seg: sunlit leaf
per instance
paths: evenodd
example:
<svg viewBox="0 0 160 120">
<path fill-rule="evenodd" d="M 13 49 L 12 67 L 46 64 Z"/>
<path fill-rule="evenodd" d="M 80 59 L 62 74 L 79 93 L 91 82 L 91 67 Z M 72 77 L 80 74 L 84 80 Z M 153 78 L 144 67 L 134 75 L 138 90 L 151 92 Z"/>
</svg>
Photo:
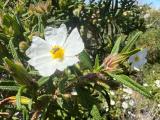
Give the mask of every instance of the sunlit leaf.
<svg viewBox="0 0 160 120">
<path fill-rule="evenodd" d="M 119 51 L 120 45 L 122 38 L 122 36 L 118 37 L 118 38 L 114 45 L 112 49 L 111 54 L 117 54 Z"/>
<path fill-rule="evenodd" d="M 99 111 L 96 105 L 93 105 L 91 112 L 92 118 L 94 120 L 104 120 L 103 116 L 102 118 Z"/>
<path fill-rule="evenodd" d="M 122 50 L 121 53 L 127 52 L 130 51 L 133 46 L 134 44 L 135 46 L 135 43 L 138 39 L 142 33 L 141 31 L 137 31 L 139 32 L 134 32 L 131 34 L 130 35 L 128 38 L 128 40 L 125 46 Z"/>
<path fill-rule="evenodd" d="M 149 98 L 153 97 L 152 96 L 147 89 L 143 88 L 145 87 L 141 85 L 133 80 L 127 76 L 122 74 L 123 75 L 117 75 L 109 73 L 107 74 L 109 75 L 115 79 L 119 82 L 127 86 L 128 87 L 129 87 L 136 91 Z"/>
<path fill-rule="evenodd" d="M 82 66 L 82 67 L 90 69 L 92 69 L 92 62 L 89 55 L 86 51 L 82 51 L 84 52 L 80 53 L 79 57 L 80 59 L 80 63 Z"/>
</svg>

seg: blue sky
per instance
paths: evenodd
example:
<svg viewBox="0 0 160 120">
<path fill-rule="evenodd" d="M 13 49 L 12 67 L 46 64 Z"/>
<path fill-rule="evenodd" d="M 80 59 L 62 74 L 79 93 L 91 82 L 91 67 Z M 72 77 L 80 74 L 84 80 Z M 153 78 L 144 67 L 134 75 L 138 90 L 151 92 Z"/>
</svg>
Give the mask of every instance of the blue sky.
<svg viewBox="0 0 160 120">
<path fill-rule="evenodd" d="M 138 0 L 140 4 L 147 4 L 145 3 L 150 4 L 150 2 L 152 7 L 157 9 L 160 8 L 160 0 Z"/>
</svg>

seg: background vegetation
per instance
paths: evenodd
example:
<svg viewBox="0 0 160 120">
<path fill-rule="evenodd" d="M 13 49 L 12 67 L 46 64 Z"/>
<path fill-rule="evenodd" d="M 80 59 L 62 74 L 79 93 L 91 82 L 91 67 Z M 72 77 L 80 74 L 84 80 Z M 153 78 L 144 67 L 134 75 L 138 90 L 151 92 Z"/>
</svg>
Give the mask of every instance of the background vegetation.
<svg viewBox="0 0 160 120">
<path fill-rule="evenodd" d="M 106 120 L 125 119 L 129 120 L 138 119 L 136 120 L 146 119 L 150 120 L 154 119 L 158 120 L 159 118 L 160 107 L 158 103 L 160 100 L 160 92 L 159 87 L 156 81 L 160 79 L 160 58 L 160 44 L 159 40 L 160 36 L 160 28 L 159 24 L 160 14 L 159 10 L 154 10 L 148 6 L 139 6 L 136 0 L 98 0 L 100 1 L 91 0 L 87 3 L 82 0 L 49 0 L 45 1 L 39 0 L 15 0 L 11 1 L 1 0 L 0 3 L 0 100 L 0 119 L 21 119 L 26 120 L 30 119 L 34 120 L 38 119 L 43 120 L 51 120 L 55 119 L 59 120 L 63 119 L 80 120 L 84 119 L 91 120 Z M 27 61 L 28 59 L 25 53 L 26 49 L 30 46 L 33 34 L 44 37 L 44 28 L 47 26 L 58 27 L 62 23 L 66 24 L 69 32 L 75 27 L 77 27 L 84 41 L 86 50 L 80 56 L 81 61 L 80 66 L 74 66 L 69 68 L 69 73 L 67 70 L 63 73 L 58 72 L 54 76 L 48 77 L 41 77 L 34 68 L 28 65 Z M 96 71 L 96 67 L 100 63 L 102 63 L 105 57 L 110 54 L 119 38 L 122 42 L 119 46 L 119 51 L 123 51 L 128 41 L 133 40 L 137 42 L 130 48 L 147 48 L 148 50 L 147 63 L 142 71 L 136 72 L 128 68 L 127 62 L 121 65 L 125 74 L 143 86 L 154 95 L 154 100 L 146 98 L 137 92 L 118 82 L 109 77 L 105 78 L 106 82 L 101 82 L 98 80 L 105 79 L 100 74 L 95 80 L 95 74 L 87 74 L 92 71 Z M 78 95 L 72 95 L 73 89 L 76 89 Z M 22 65 L 25 69 L 21 69 Z"/>
</svg>

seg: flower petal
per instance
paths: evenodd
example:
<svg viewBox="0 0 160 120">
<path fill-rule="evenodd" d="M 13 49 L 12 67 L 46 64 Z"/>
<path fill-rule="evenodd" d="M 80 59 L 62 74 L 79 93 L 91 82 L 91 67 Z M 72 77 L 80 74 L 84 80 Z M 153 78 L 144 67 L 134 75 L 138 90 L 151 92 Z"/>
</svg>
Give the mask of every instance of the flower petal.
<svg viewBox="0 0 160 120">
<path fill-rule="evenodd" d="M 65 51 L 65 56 L 73 56 L 78 54 L 83 51 L 84 47 L 84 44 L 82 39 L 79 33 L 77 28 L 74 28 L 69 36 L 66 41 L 64 45 Z"/>
<path fill-rule="evenodd" d="M 59 62 L 57 66 L 57 69 L 61 71 L 62 71 L 66 68 L 68 67 L 66 66 L 71 66 L 78 62 L 80 60 L 76 57 L 65 57 L 64 60 Z"/>
<path fill-rule="evenodd" d="M 64 43 L 67 37 L 67 29 L 65 24 L 61 24 L 59 28 L 46 27 L 45 32 L 45 40 L 51 44 L 53 46 L 54 45 L 58 45 L 62 46 Z"/>
<path fill-rule="evenodd" d="M 40 75 L 45 76 L 43 77 L 51 76 L 56 70 L 56 66 L 55 68 L 52 64 L 46 63 L 48 64 L 42 67 L 42 68 L 38 70 Z"/>
<path fill-rule="evenodd" d="M 135 58 L 135 55 L 131 55 L 133 56 L 130 56 L 128 60 L 130 64 L 131 63 L 134 62 Z"/>
<path fill-rule="evenodd" d="M 140 66 L 133 65 L 132 68 L 137 71 L 140 71 Z"/>
<path fill-rule="evenodd" d="M 141 60 L 137 62 L 133 62 L 131 66 L 132 68 L 138 71 L 140 71 L 140 69 L 147 61 L 148 60 L 144 58 L 142 59 Z"/>
<path fill-rule="evenodd" d="M 44 63 L 52 62 L 54 60 L 52 59 L 50 54 L 45 54 L 31 58 L 28 62 L 30 65 L 35 66 L 33 67 L 39 66 Z"/>
<path fill-rule="evenodd" d="M 39 71 L 40 75 L 45 76 L 49 76 L 53 74 L 56 70 L 56 61 L 55 61 L 51 58 L 50 54 L 46 54 L 48 55 L 43 55 L 36 57 L 33 58 L 28 61 L 29 64 L 33 66 L 34 66 L 35 69 Z"/>
<path fill-rule="evenodd" d="M 54 64 L 48 63 L 43 66 L 40 66 L 42 67 L 38 69 L 40 75 L 45 76 L 43 77 L 47 76 L 51 76 L 56 70 L 56 65 Z"/>
<path fill-rule="evenodd" d="M 42 55 L 48 53 L 51 48 L 52 47 L 48 45 L 46 41 L 45 41 L 39 37 L 35 36 L 33 36 L 32 43 L 30 47 L 30 49 L 29 47 L 26 51 L 26 54 L 29 58 L 36 57 L 40 55 Z"/>
<path fill-rule="evenodd" d="M 138 56 L 142 59 L 146 57 L 147 55 L 147 49 L 146 48 L 142 50 L 137 53 Z"/>
</svg>

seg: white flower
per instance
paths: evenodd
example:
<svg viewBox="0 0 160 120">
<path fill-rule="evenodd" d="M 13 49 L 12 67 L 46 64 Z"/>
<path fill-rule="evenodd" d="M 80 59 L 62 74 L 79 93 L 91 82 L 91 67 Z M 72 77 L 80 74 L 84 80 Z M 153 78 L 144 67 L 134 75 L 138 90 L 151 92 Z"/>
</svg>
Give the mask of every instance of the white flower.
<svg viewBox="0 0 160 120">
<path fill-rule="evenodd" d="M 115 101 L 111 99 L 110 103 L 111 105 L 115 105 Z"/>
<path fill-rule="evenodd" d="M 125 102 L 122 102 L 122 106 L 125 110 L 126 109 L 129 107 L 127 102 L 123 101 Z"/>
<path fill-rule="evenodd" d="M 148 13 L 144 15 L 144 19 L 146 19 L 150 17 L 150 14 Z"/>
<path fill-rule="evenodd" d="M 110 95 L 114 96 L 115 94 L 115 92 L 111 90 L 110 91 Z"/>
<path fill-rule="evenodd" d="M 147 55 L 147 49 L 143 49 L 143 50 L 138 52 L 135 54 L 131 56 L 130 55 L 129 62 L 132 63 L 131 66 L 132 68 L 138 71 L 140 71 L 140 69 L 147 61 L 146 57 Z"/>
<path fill-rule="evenodd" d="M 75 96 L 79 95 L 78 94 L 75 88 L 72 88 L 71 95 Z"/>
<path fill-rule="evenodd" d="M 129 94 L 132 94 L 133 92 L 133 90 L 127 87 L 122 89 L 124 90 L 123 91 Z"/>
<path fill-rule="evenodd" d="M 147 87 L 149 85 L 146 83 L 144 83 L 143 86 Z"/>
<path fill-rule="evenodd" d="M 130 106 L 134 106 L 135 104 L 135 102 L 132 98 L 130 101 L 129 99 L 129 104 Z"/>
<path fill-rule="evenodd" d="M 157 80 L 155 81 L 156 87 L 160 88 L 160 80 Z"/>
<path fill-rule="evenodd" d="M 84 44 L 77 29 L 78 28 L 74 28 L 70 34 L 71 35 L 67 35 L 67 29 L 65 25 L 63 24 L 58 28 L 47 27 L 45 30 L 45 40 L 44 40 L 39 37 L 35 36 L 33 36 L 32 43 L 30 47 L 26 52 L 26 55 L 31 59 L 27 62 L 31 65 L 35 67 L 35 69 L 39 71 L 40 75 L 45 76 L 49 76 L 51 75 L 57 70 L 63 71 L 68 66 L 70 66 L 78 62 L 79 60 L 77 56 L 80 52 L 82 52 L 84 48 Z"/>
<path fill-rule="evenodd" d="M 129 95 L 123 94 L 122 97 L 126 100 L 130 99 L 132 97 Z"/>
</svg>

